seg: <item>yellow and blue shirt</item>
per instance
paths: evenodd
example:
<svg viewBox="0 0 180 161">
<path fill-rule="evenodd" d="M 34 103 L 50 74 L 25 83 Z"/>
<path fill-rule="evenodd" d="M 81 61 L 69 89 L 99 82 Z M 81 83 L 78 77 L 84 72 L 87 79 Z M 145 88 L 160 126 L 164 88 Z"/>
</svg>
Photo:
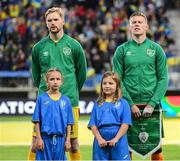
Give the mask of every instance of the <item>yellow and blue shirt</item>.
<svg viewBox="0 0 180 161">
<path fill-rule="evenodd" d="M 68 97 L 63 95 L 58 99 L 55 100 L 51 98 L 50 97 L 47 92 L 43 93 L 44 94 L 39 95 L 37 100 L 34 113 L 32 117 L 32 122 L 40 122 L 40 129 L 41 133 L 44 133 L 48 135 L 52 135 L 57 134 L 66 136 L 66 131 L 67 125 L 71 125 L 74 124 L 74 120 L 72 110 L 72 106 L 70 101 Z"/>
<path fill-rule="evenodd" d="M 125 99 L 121 98 L 116 102 L 115 103 L 111 102 L 105 102 L 101 105 L 99 105 L 96 101 L 94 104 L 90 119 L 88 126 L 88 127 L 95 126 L 98 128 L 100 128 L 104 126 L 121 126 L 121 124 L 127 124 L 131 125 L 132 124 L 131 117 L 131 111 L 128 103 Z"/>
</svg>

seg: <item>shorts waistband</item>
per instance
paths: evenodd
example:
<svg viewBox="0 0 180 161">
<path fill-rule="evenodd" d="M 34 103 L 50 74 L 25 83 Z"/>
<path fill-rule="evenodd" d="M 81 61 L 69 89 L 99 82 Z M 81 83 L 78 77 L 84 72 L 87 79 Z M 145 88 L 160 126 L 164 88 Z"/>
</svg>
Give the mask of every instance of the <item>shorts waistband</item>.
<svg viewBox="0 0 180 161">
<path fill-rule="evenodd" d="M 41 137 L 47 138 L 45 137 L 50 138 L 63 137 L 65 136 L 61 134 L 49 134 L 51 135 L 44 133 L 40 134 L 43 136 Z"/>
<path fill-rule="evenodd" d="M 98 128 L 101 129 L 103 128 L 104 129 L 110 129 L 119 128 L 120 126 L 121 125 L 112 124 L 110 125 L 103 125 Z"/>
</svg>

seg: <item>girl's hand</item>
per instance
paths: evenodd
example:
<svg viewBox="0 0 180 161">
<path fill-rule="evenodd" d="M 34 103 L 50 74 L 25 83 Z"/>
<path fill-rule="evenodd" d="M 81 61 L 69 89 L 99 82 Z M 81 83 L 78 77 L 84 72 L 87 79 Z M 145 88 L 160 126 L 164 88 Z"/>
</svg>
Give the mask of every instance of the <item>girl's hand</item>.
<svg viewBox="0 0 180 161">
<path fill-rule="evenodd" d="M 71 145 L 70 140 L 67 141 L 66 139 L 65 146 L 65 150 L 66 152 L 70 151 L 71 147 Z"/>
<path fill-rule="evenodd" d="M 37 148 L 43 151 L 44 149 L 44 143 L 42 139 L 43 138 L 36 138 L 37 142 Z"/>
<path fill-rule="evenodd" d="M 107 142 L 109 146 L 115 146 L 118 141 L 116 138 L 111 139 L 113 140 L 107 141 Z"/>
<path fill-rule="evenodd" d="M 107 141 L 104 139 L 102 138 L 98 140 L 98 141 L 100 147 L 104 147 L 107 146 Z"/>
</svg>

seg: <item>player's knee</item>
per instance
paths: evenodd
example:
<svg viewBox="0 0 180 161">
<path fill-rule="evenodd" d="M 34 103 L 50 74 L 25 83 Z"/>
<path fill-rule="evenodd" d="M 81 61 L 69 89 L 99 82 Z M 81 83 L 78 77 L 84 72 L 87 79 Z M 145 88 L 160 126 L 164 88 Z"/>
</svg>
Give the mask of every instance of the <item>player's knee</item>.
<svg viewBox="0 0 180 161">
<path fill-rule="evenodd" d="M 73 138 L 72 140 L 71 138 L 71 152 L 74 153 L 78 151 L 79 151 L 80 147 L 79 148 L 79 143 L 77 138 Z"/>
</svg>

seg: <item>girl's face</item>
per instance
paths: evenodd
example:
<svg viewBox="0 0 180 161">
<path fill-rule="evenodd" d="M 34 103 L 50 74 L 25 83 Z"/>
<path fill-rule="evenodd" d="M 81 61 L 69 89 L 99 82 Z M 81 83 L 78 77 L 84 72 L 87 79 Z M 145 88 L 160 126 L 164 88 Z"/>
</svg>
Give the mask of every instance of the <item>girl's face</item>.
<svg viewBox="0 0 180 161">
<path fill-rule="evenodd" d="M 60 85 L 61 87 L 62 82 L 62 78 L 61 74 L 57 71 L 53 71 L 49 73 L 48 72 L 47 81 L 47 85 L 50 90 L 55 91 L 59 90 Z"/>
<path fill-rule="evenodd" d="M 117 87 L 116 83 L 112 78 L 111 76 L 107 76 L 109 77 L 105 77 L 102 82 L 102 87 L 103 93 L 107 96 L 113 96 L 115 93 Z"/>
</svg>

